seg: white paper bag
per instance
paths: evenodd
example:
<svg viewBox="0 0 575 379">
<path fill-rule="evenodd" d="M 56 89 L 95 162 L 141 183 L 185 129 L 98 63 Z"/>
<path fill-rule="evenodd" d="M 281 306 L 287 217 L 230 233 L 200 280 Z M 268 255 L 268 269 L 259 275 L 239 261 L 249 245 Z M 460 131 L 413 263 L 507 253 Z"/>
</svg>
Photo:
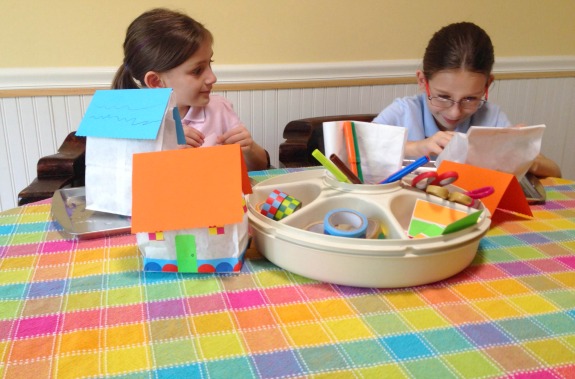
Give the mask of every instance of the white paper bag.
<svg viewBox="0 0 575 379">
<path fill-rule="evenodd" d="M 175 121 L 173 111 L 175 104 L 173 96 L 169 96 L 169 101 L 163 105 L 165 109 L 162 120 L 157 120 L 159 130 L 155 139 L 110 138 L 88 135 L 86 143 L 86 173 L 85 177 L 86 195 L 86 208 L 90 210 L 112 213 L 131 217 L 132 197 L 132 155 L 137 153 L 176 149 L 178 146 Z M 125 113 L 126 122 L 130 122 L 129 113 Z M 123 113 L 116 111 L 117 117 L 123 117 Z"/>
<path fill-rule="evenodd" d="M 386 178 L 393 173 L 401 169 L 404 156 L 404 151 L 407 138 L 407 129 L 403 127 L 394 126 L 372 123 L 353 121 L 355 127 L 361 163 L 361 167 L 365 183 L 369 184 L 378 183 Z M 325 154 L 328 158 L 334 152 L 344 163 L 349 164 L 347 156 L 347 152 L 343 128 L 344 121 L 323 122 L 323 129 Z"/>
<path fill-rule="evenodd" d="M 545 125 L 535 125 L 537 126 L 513 127 L 471 127 L 467 134 L 457 133 L 451 140 L 436 160 L 437 167 L 443 159 L 512 174 L 519 180 L 526 174 L 535 158 L 539 155 Z"/>
<path fill-rule="evenodd" d="M 240 270 L 243 264 L 245 252 L 249 243 L 247 208 L 244 207 L 244 216 L 240 223 L 218 226 L 151 233 L 136 233 L 138 247 L 143 255 L 144 271 L 163 271 L 195 273 L 236 272 Z"/>
</svg>

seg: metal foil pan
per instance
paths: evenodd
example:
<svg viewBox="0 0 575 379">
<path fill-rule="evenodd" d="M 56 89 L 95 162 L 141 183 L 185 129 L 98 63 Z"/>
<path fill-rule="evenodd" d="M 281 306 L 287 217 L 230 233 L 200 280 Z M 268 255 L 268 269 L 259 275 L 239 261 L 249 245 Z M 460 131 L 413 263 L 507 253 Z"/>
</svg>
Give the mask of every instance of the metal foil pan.
<svg viewBox="0 0 575 379">
<path fill-rule="evenodd" d="M 130 233 L 131 227 L 131 218 L 126 216 L 90 210 L 86 209 L 85 187 L 76 187 L 57 190 L 54 194 L 52 200 L 51 214 L 53 219 L 61 225 L 63 230 L 61 232 L 66 238 L 90 239 L 113 235 Z"/>
</svg>

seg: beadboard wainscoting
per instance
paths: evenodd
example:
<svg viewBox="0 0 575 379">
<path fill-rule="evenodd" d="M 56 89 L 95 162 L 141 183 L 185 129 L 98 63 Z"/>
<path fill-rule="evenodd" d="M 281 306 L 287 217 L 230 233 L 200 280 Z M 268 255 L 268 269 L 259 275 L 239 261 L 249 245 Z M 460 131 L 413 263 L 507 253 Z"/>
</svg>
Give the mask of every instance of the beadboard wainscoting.
<svg viewBox="0 0 575 379">
<path fill-rule="evenodd" d="M 418 63 L 412 60 L 391 64 L 364 64 L 316 65 L 302 65 L 258 70 L 252 66 L 228 68 L 219 75 L 219 85 L 215 92 L 229 99 L 242 120 L 250 130 L 254 139 L 269 151 L 273 165 L 278 165 L 278 148 L 283 139 L 282 130 L 289 121 L 300 118 L 327 115 L 361 113 L 377 113 L 397 97 L 416 94 L 418 89 L 414 82 L 413 73 Z M 16 207 L 18 193 L 36 177 L 36 164 L 40 157 L 55 153 L 69 132 L 76 130 L 90 101 L 94 89 L 107 87 L 114 69 L 94 71 L 84 77 L 73 70 L 66 77 L 66 70 L 57 70 L 56 81 L 47 83 L 40 71 L 0 70 L 0 211 Z M 513 122 L 532 125 L 546 124 L 542 152 L 559 163 L 566 178 L 575 179 L 575 162 L 572 151 L 575 138 L 575 57 L 543 60 L 518 59 L 497 65 L 496 80 L 490 89 L 489 100 L 499 104 Z"/>
</svg>

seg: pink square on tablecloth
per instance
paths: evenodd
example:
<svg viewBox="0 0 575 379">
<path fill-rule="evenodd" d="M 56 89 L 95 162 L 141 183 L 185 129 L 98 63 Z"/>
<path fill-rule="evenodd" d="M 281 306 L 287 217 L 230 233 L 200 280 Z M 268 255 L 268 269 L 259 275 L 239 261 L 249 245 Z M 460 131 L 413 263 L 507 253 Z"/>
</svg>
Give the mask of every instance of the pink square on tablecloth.
<svg viewBox="0 0 575 379">
<path fill-rule="evenodd" d="M 199 314 L 206 313 L 210 312 L 223 311 L 227 310 L 227 306 L 225 301 L 222 295 L 211 295 L 203 296 L 191 297 L 187 299 L 188 307 L 192 314 Z"/>
<path fill-rule="evenodd" d="M 62 331 L 70 331 L 80 329 L 86 329 L 97 328 L 101 327 L 102 322 L 101 317 L 102 309 L 97 309 L 93 310 L 85 310 L 65 313 L 63 316 L 63 324 Z"/>
<path fill-rule="evenodd" d="M 106 309 L 106 325 L 114 325 L 126 323 L 133 323 L 140 322 L 144 321 L 145 317 L 144 304 L 135 304 L 124 306 L 110 307 Z"/>
<path fill-rule="evenodd" d="M 12 324 L 14 324 L 14 321 L 10 320 L 6 320 L 6 321 L 2 320 L 1 322 L 0 320 L 0 341 L 7 340 L 5 339 L 10 339 L 12 334 L 15 332 L 12 328 Z"/>
<path fill-rule="evenodd" d="M 15 338 L 21 338 L 40 335 L 49 335 L 55 333 L 58 327 L 59 315 L 48 315 L 46 316 L 29 318 L 20 320 L 17 331 L 16 330 Z"/>
<path fill-rule="evenodd" d="M 249 290 L 247 291 L 240 291 L 232 293 L 228 293 L 228 298 L 230 302 L 230 306 L 235 309 L 238 309 L 261 306 L 266 304 L 262 295 L 258 290 Z"/>
<path fill-rule="evenodd" d="M 47 253 L 63 251 L 69 251 L 73 250 L 76 246 L 76 244 L 75 240 L 63 240 L 61 241 L 55 241 L 45 242 L 41 248 L 41 252 L 43 253 Z"/>
<path fill-rule="evenodd" d="M 567 257 L 560 257 L 556 259 L 569 267 L 573 269 L 575 269 L 575 256 L 571 256 Z"/>
<path fill-rule="evenodd" d="M 265 294 L 270 304 L 274 305 L 298 302 L 302 302 L 303 300 L 301 293 L 293 285 L 288 287 L 284 287 L 272 288 L 265 289 Z"/>
<path fill-rule="evenodd" d="M 342 296 L 338 291 L 334 289 L 332 285 L 325 283 L 319 283 L 315 284 L 300 285 L 299 288 L 306 295 L 309 300 L 317 300 L 331 298 L 338 298 Z"/>
<path fill-rule="evenodd" d="M 6 246 L 4 253 L 6 257 L 25 256 L 30 255 L 35 255 L 39 251 L 39 247 L 40 243 L 33 243 L 29 244 L 26 244 L 10 246 Z"/>
</svg>

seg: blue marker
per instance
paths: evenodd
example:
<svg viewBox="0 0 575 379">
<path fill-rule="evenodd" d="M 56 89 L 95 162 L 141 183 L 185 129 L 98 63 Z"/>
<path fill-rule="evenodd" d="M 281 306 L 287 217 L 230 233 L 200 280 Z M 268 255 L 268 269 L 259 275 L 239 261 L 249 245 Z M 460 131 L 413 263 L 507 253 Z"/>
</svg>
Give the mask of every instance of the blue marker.
<svg viewBox="0 0 575 379">
<path fill-rule="evenodd" d="M 425 164 L 430 160 L 429 156 L 423 156 L 414 162 L 393 174 L 379 184 L 385 184 L 397 181 L 415 170 L 421 166 Z"/>
</svg>

